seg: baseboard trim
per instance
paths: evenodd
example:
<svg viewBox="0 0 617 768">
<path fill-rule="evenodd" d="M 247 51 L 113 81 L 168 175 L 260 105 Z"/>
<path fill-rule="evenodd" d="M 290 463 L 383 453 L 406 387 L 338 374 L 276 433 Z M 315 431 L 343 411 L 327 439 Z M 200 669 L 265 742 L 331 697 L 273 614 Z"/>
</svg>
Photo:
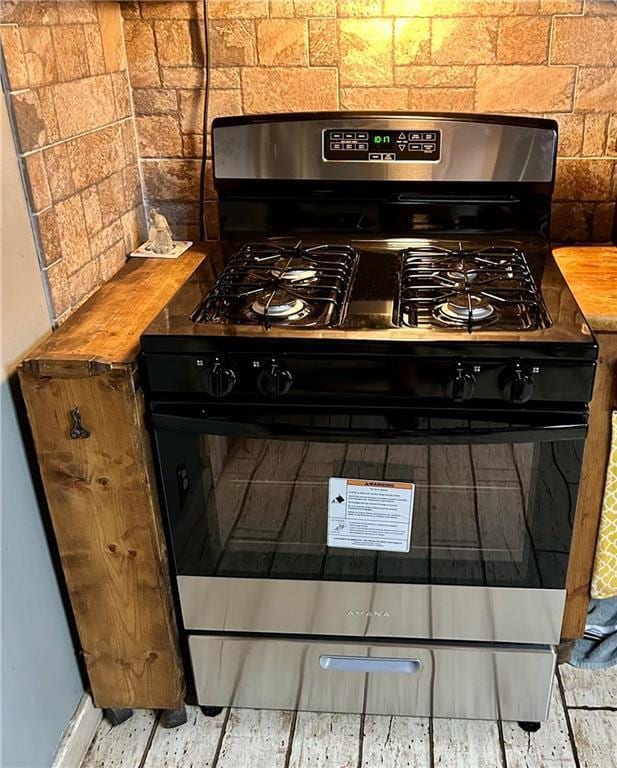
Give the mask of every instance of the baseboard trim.
<svg viewBox="0 0 617 768">
<path fill-rule="evenodd" d="M 63 734 L 52 764 L 51 768 L 77 768 L 81 765 L 103 717 L 102 710 L 95 707 L 89 694 L 84 693 L 75 712 Z"/>
</svg>

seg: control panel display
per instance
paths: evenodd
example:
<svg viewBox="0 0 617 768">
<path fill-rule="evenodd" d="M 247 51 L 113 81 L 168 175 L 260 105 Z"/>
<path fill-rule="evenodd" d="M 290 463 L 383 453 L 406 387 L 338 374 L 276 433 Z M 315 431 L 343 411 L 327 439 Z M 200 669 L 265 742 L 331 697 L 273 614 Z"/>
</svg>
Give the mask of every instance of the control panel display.
<svg viewBox="0 0 617 768">
<path fill-rule="evenodd" d="M 357 129 L 328 129 L 323 132 L 323 157 L 327 160 L 362 161 L 371 162 L 422 161 L 434 162 L 440 160 L 441 131 L 437 130 L 386 130 L 382 131 Z"/>
</svg>

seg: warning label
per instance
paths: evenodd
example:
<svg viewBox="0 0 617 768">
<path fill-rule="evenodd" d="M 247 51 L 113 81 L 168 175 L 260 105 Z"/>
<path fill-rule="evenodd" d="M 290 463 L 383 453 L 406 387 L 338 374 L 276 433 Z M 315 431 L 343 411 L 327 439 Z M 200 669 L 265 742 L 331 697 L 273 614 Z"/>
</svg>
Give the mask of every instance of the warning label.
<svg viewBox="0 0 617 768">
<path fill-rule="evenodd" d="M 335 547 L 398 552 L 409 552 L 414 492 L 414 483 L 365 480 L 330 477 L 329 482 L 328 534 L 328 546 Z"/>
</svg>

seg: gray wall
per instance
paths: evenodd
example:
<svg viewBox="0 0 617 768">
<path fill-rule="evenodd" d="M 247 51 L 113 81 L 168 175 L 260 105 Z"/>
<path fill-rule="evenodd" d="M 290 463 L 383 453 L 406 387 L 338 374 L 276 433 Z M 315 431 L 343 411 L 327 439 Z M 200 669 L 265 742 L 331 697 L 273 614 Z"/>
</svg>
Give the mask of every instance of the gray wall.
<svg viewBox="0 0 617 768">
<path fill-rule="evenodd" d="M 0 446 L 1 578 L 2 619 L 1 630 L 2 741 L 0 765 L 4 768 L 43 768 L 51 763 L 59 740 L 81 697 L 83 688 L 37 501 L 33 487 L 9 382 L 19 361 L 51 330 L 39 269 L 4 98 L 0 94 L 1 108 L 1 219 L 0 230 L 2 369 L 0 374 L 1 440 Z"/>
</svg>

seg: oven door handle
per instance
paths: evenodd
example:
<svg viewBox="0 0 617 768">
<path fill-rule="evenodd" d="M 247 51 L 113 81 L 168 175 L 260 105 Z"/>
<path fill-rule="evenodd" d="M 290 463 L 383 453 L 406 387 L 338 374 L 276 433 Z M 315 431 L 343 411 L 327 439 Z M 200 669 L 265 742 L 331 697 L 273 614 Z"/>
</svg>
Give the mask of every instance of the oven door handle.
<svg viewBox="0 0 617 768">
<path fill-rule="evenodd" d="M 381 429 L 305 425 L 281 420 L 270 422 L 240 421 L 232 417 L 218 418 L 155 413 L 150 416 L 156 430 L 167 430 L 236 437 L 270 439 L 288 439 L 331 442 L 361 442 L 391 444 L 452 444 L 562 441 L 584 439 L 587 432 L 587 413 L 572 414 L 568 421 L 555 423 L 555 419 L 537 414 L 529 414 L 529 421 L 522 424 L 495 427 L 477 426 L 446 428 L 405 429 L 396 427 Z"/>
</svg>

